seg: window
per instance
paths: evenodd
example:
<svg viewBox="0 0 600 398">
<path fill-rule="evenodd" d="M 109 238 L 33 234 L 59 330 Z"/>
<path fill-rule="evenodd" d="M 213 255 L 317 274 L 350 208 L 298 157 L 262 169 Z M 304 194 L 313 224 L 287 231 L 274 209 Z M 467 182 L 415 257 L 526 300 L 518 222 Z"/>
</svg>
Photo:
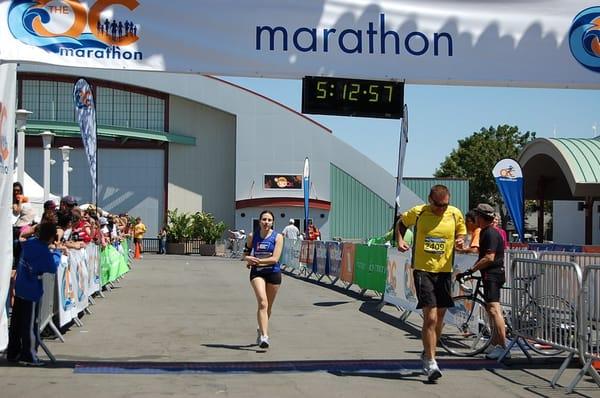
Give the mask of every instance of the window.
<svg viewBox="0 0 600 398">
<path fill-rule="evenodd" d="M 96 86 L 96 99 L 97 121 L 98 125 L 164 131 L 164 124 L 166 108 L 166 100 L 160 97 L 136 92 L 132 90 L 121 89 L 103 86 Z M 18 98 L 21 98 L 21 107 L 34 113 L 29 117 L 33 120 L 68 122 L 76 122 L 72 95 L 73 83 L 48 80 L 30 79 L 22 79 L 22 93 L 18 93 Z"/>
</svg>

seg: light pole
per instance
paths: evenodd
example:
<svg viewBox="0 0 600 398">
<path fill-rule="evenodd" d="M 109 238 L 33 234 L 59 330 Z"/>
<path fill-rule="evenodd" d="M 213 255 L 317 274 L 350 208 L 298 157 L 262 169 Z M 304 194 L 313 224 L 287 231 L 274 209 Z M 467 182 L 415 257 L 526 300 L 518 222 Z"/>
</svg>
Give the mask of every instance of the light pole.
<svg viewBox="0 0 600 398">
<path fill-rule="evenodd" d="M 28 116 L 33 113 L 24 109 L 20 109 L 16 111 L 17 146 L 17 157 L 18 161 L 17 166 L 17 180 L 22 184 L 24 183 L 25 163 L 25 132 L 27 127 L 26 123 Z"/>
<path fill-rule="evenodd" d="M 69 166 L 70 156 L 70 152 L 73 148 L 69 146 L 63 146 L 59 148 L 61 150 L 63 162 L 62 173 L 62 197 L 69 195 L 69 172 L 73 171 Z"/>
<path fill-rule="evenodd" d="M 43 166 L 43 180 L 44 198 L 44 202 L 49 199 L 50 185 L 50 170 L 51 164 L 50 151 L 52 143 L 53 138 L 55 134 L 49 131 L 45 131 L 40 134 L 43 141 L 44 161 Z"/>
</svg>

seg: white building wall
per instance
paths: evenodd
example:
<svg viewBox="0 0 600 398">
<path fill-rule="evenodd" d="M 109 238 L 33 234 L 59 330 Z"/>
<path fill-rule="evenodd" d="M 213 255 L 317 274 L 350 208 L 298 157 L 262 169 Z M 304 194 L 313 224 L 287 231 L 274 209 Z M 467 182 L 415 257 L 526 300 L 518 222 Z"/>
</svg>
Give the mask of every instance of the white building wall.
<svg viewBox="0 0 600 398">
<path fill-rule="evenodd" d="M 236 150 L 235 116 L 172 94 L 169 99 L 169 129 L 172 133 L 196 137 L 196 146 L 174 144 L 169 144 L 169 180 L 168 184 L 169 208 L 187 212 L 194 212 L 202 210 L 212 213 L 217 220 L 222 220 L 230 227 L 234 225 Z"/>
<path fill-rule="evenodd" d="M 100 148 L 98 155 L 98 164 L 99 196 L 98 203 L 101 208 L 114 214 L 127 213 L 132 216 L 140 216 L 148 229 L 147 237 L 155 237 L 162 223 L 163 218 L 164 174 L 164 150 L 142 149 L 110 149 Z M 79 204 L 88 203 L 93 203 L 91 196 L 91 178 L 86 157 L 83 149 L 79 148 L 71 151 L 70 158 L 70 165 L 73 169 L 69 177 L 69 193 L 78 199 Z M 43 185 L 43 150 L 39 148 L 26 148 L 26 171 L 38 184 Z M 51 182 L 50 191 L 60 196 L 62 195 L 62 156 L 58 148 L 52 148 L 51 157 L 57 162 L 51 168 Z"/>
<path fill-rule="evenodd" d="M 555 243 L 568 244 L 585 244 L 585 212 L 582 210 L 578 210 L 578 205 L 579 201 L 554 201 L 553 210 L 553 240 Z M 593 237 L 592 242 L 595 246 L 600 244 L 600 214 L 598 210 L 600 202 L 596 201 L 594 204 L 593 219 Z"/>
</svg>

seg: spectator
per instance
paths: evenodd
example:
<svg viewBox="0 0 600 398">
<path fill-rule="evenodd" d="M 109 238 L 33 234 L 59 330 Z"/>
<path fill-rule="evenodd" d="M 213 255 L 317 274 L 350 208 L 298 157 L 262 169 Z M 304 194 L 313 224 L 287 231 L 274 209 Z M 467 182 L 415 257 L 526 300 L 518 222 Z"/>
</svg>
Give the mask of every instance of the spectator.
<svg viewBox="0 0 600 398">
<path fill-rule="evenodd" d="M 295 240 L 299 238 L 300 234 L 300 233 L 299 229 L 295 226 L 295 219 L 291 218 L 288 225 L 282 230 L 282 234 L 284 238 L 291 239 Z"/>
<path fill-rule="evenodd" d="M 167 229 L 165 225 L 163 225 L 160 230 L 157 237 L 159 242 L 159 245 L 158 254 L 166 254 L 166 247 L 167 233 Z"/>
<path fill-rule="evenodd" d="M 496 214 L 495 213 L 494 218 L 492 224 L 493 227 L 498 230 L 499 233 L 502 238 L 504 246 L 504 249 L 508 249 L 509 245 L 507 234 L 505 230 L 500 227 L 499 223 L 500 219 L 498 215 Z"/>
<path fill-rule="evenodd" d="M 320 232 L 318 228 L 312 222 L 312 220 L 308 220 L 308 240 L 320 240 Z"/>
<path fill-rule="evenodd" d="M 34 237 L 23 243 L 23 252 L 18 264 L 16 283 L 16 293 L 11 318 L 9 333 L 9 341 L 6 353 L 8 362 L 17 362 L 29 366 L 40 366 L 44 364 L 37 358 L 37 350 L 39 343 L 39 302 L 43 294 L 43 285 L 40 276 L 44 273 L 55 273 L 60 260 L 60 254 L 49 249 L 53 246 L 56 233 L 56 225 L 48 223 L 40 225 L 39 232 L 39 237 Z"/>
<path fill-rule="evenodd" d="M 465 219 L 467 231 L 467 238 L 463 249 L 457 249 L 456 252 L 464 253 L 479 254 L 479 240 L 481 228 L 478 227 L 476 217 L 476 213 L 472 210 L 465 215 Z"/>
<path fill-rule="evenodd" d="M 140 253 L 140 258 L 142 258 L 141 253 L 143 253 L 143 246 L 142 242 L 144 235 L 147 230 L 146 226 L 142 223 L 141 217 L 137 217 L 135 220 L 135 224 L 133 228 L 134 232 L 134 243 L 137 247 L 136 249 L 136 253 Z"/>
</svg>

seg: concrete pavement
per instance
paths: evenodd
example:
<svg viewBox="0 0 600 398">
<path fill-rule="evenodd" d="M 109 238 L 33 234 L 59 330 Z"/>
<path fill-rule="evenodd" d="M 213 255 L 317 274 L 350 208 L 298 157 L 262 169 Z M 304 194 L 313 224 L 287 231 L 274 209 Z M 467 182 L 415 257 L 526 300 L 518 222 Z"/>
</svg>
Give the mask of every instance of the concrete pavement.
<svg viewBox="0 0 600 398">
<path fill-rule="evenodd" d="M 443 377 L 435 384 L 429 384 L 415 367 L 392 371 L 376 371 L 254 372 L 197 373 L 193 370 L 210 363 L 230 362 L 270 367 L 271 361 L 284 361 L 294 365 L 313 360 L 330 360 L 345 361 L 394 359 L 414 364 L 421 350 L 419 318 L 412 316 L 406 324 L 398 320 L 400 313 L 388 305 L 380 312 L 376 310 L 377 300 L 358 297 L 356 290 L 349 292 L 286 275 L 274 306 L 270 327 L 271 347 L 265 352 L 254 345 L 256 337 L 255 299 L 248 281 L 248 271 L 242 262 L 223 258 L 145 255 L 106 298 L 98 298 L 92 314 L 82 318 L 84 327 L 72 326 L 65 334 L 66 343 L 45 340 L 59 362 L 44 368 L 13 367 L 0 360 L 0 396 L 5 398 L 22 397 L 157 397 L 161 396 L 278 397 L 400 397 L 404 396 L 477 397 L 481 396 L 500 397 L 563 396 L 563 388 L 553 390 L 548 384 L 560 363 L 544 360 L 531 364 L 517 358 L 509 366 L 486 369 L 491 363 L 482 359 L 465 361 L 464 366 L 439 351 Z M 586 377 L 578 386 L 575 396 L 600 397 L 600 389 Z M 98 361 L 139 371 L 143 374 L 132 374 L 117 370 L 113 373 L 89 374 L 98 370 Z M 567 385 L 577 369 L 570 367 L 560 381 Z M 187 367 L 192 373 L 182 372 Z"/>
</svg>

